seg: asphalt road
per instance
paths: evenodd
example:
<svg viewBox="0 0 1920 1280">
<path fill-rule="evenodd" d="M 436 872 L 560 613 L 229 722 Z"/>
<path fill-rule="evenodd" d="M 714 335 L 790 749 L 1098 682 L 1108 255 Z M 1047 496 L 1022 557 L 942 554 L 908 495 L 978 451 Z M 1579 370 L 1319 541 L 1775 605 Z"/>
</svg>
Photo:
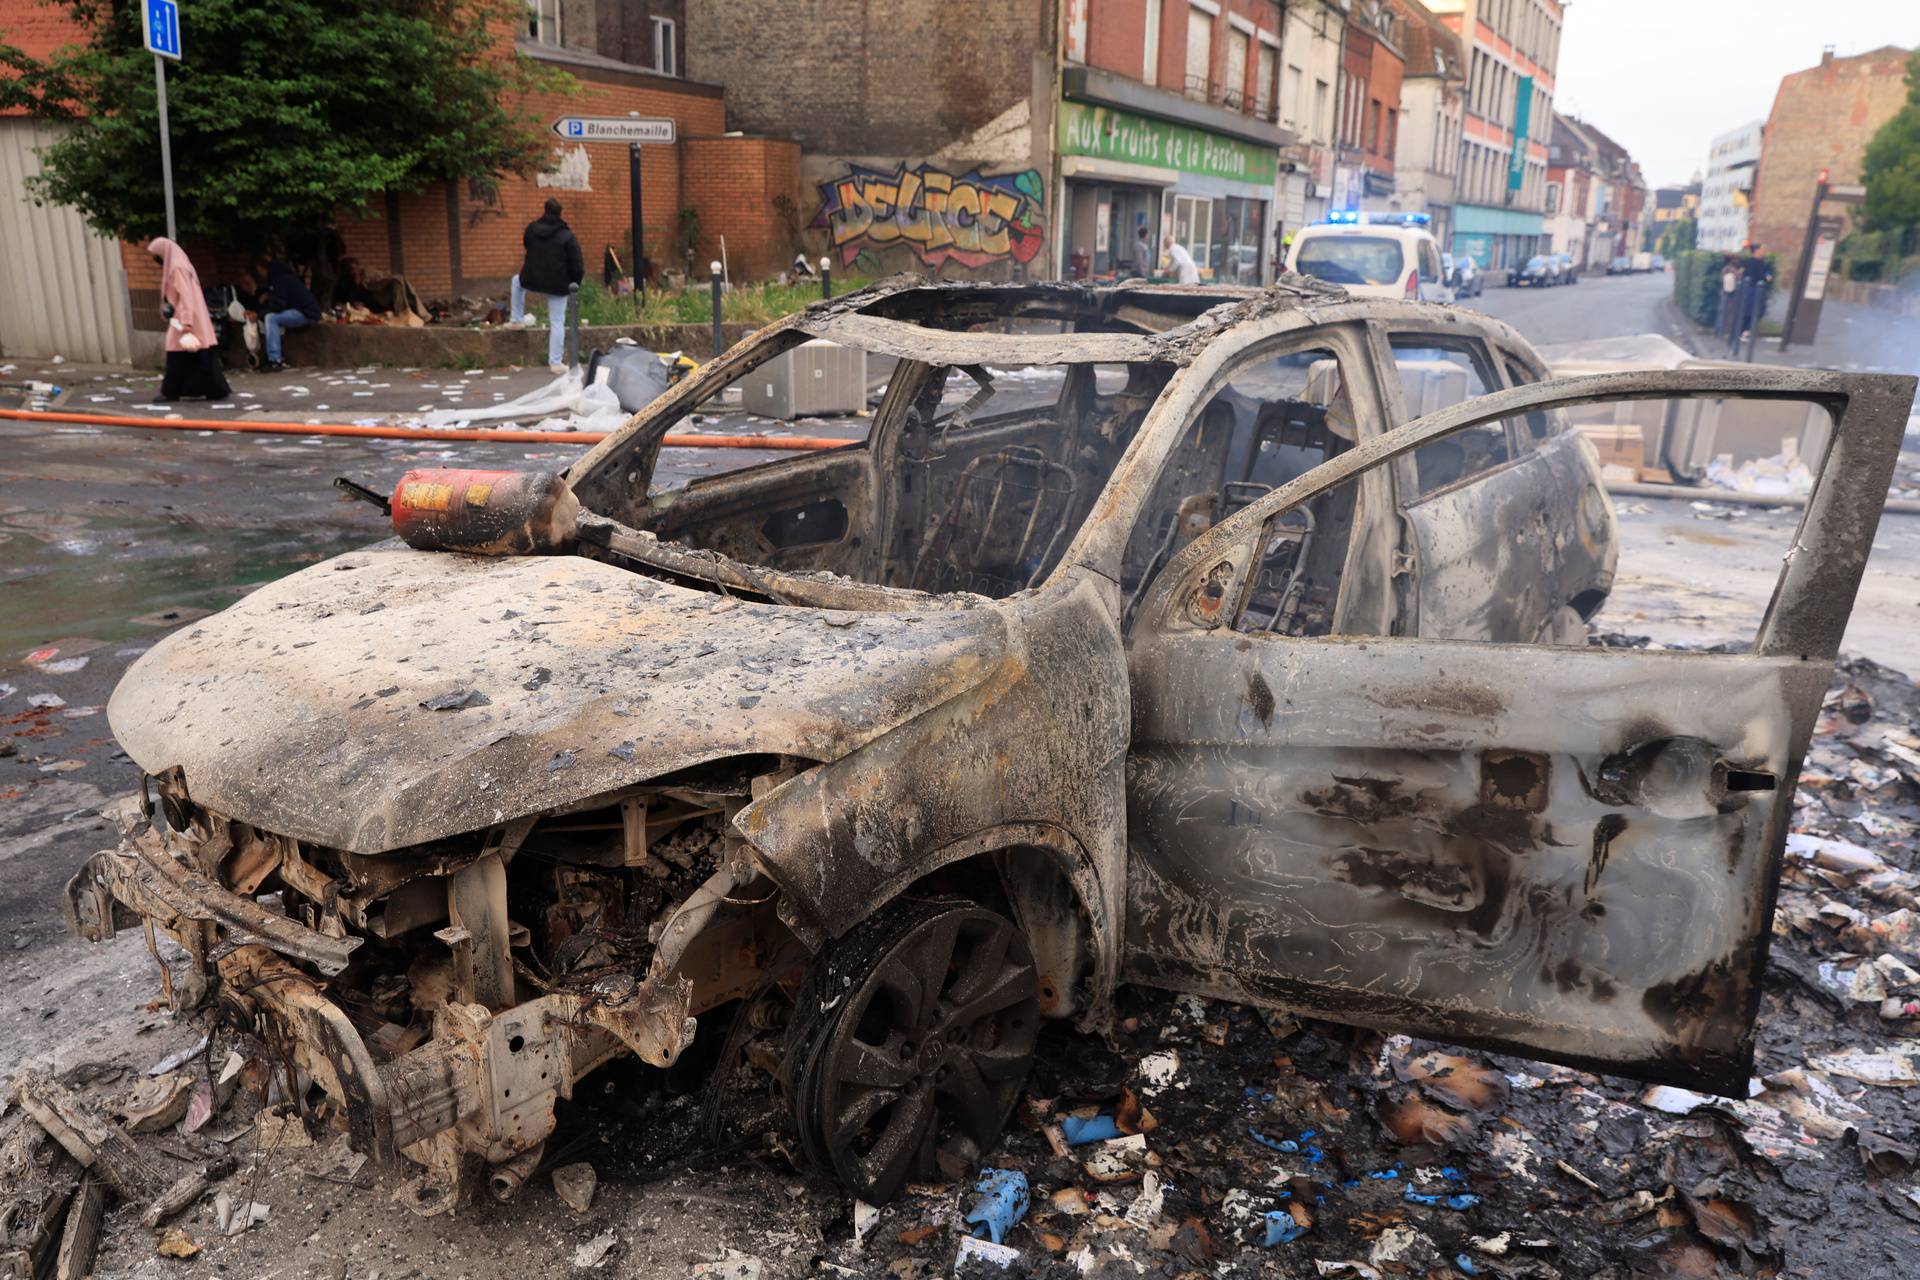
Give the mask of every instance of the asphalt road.
<svg viewBox="0 0 1920 1280">
<path fill-rule="evenodd" d="M 1582 278 L 1576 284 L 1549 288 L 1488 288 L 1483 295 L 1460 304 L 1511 324 L 1536 345 L 1543 346 L 1654 332 L 1681 341 L 1678 327 L 1666 302 L 1671 296 L 1672 276 L 1641 274 L 1608 277 L 1600 275 Z"/>
</svg>

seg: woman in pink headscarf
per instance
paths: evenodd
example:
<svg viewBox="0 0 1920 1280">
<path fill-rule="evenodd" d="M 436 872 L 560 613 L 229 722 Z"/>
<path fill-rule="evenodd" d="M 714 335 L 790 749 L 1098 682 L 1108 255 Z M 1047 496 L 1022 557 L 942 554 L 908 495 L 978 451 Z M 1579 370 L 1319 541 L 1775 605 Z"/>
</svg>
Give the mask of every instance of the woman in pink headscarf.
<svg viewBox="0 0 1920 1280">
<path fill-rule="evenodd" d="M 227 399 L 231 393 L 216 347 L 213 325 L 197 273 L 184 250 L 169 238 L 157 237 L 148 242 L 148 251 L 159 261 L 162 271 L 162 314 L 167 318 L 165 370 L 157 402 L 172 402 L 184 397 L 202 397 L 212 400 Z"/>
</svg>

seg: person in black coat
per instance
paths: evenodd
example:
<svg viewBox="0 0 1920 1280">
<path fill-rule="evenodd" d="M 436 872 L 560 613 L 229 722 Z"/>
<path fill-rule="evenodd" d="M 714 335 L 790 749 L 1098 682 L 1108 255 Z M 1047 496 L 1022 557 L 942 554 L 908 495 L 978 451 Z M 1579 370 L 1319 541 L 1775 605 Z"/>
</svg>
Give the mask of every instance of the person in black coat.
<svg viewBox="0 0 1920 1280">
<path fill-rule="evenodd" d="M 264 255 L 253 264 L 252 277 L 264 285 L 257 296 L 255 309 L 261 317 L 265 336 L 266 372 L 277 372 L 286 368 L 282 359 L 282 335 L 286 330 L 304 327 L 320 321 L 323 311 L 311 291 L 286 263 L 271 255 Z"/>
<path fill-rule="evenodd" d="M 582 249 L 567 223 L 561 217 L 562 205 L 551 197 L 545 201 L 543 216 L 528 225 L 523 235 L 525 254 L 520 272 L 511 279 L 511 323 L 522 326 L 531 322 L 525 309 L 528 293 L 546 295 L 549 319 L 549 365 L 551 373 L 564 373 L 565 326 L 569 287 L 580 283 L 585 276 Z"/>
</svg>

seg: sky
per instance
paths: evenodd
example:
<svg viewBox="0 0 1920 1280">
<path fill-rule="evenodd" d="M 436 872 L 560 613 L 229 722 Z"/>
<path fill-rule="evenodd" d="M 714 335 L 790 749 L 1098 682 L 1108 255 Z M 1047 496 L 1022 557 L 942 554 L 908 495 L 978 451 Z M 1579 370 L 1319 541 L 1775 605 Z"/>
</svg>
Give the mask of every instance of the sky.
<svg viewBox="0 0 1920 1280">
<path fill-rule="evenodd" d="M 1920 3 L 1915 0 L 1594 0 L 1568 0 L 1557 81 L 1555 109 L 1591 122 L 1633 153 L 1649 186 L 1680 185 L 1705 168 L 1710 142 L 1720 134 L 1769 115 L 1780 77 L 1819 64 L 1823 46 L 1833 44 L 1841 57 L 1891 44 L 1910 50 L 1920 44 Z"/>
</svg>

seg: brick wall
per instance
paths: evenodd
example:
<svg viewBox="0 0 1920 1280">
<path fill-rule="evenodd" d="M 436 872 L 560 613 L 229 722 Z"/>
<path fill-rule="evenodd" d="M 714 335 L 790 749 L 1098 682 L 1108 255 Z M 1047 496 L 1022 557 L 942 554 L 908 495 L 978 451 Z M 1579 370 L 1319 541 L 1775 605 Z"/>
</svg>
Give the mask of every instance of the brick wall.
<svg viewBox="0 0 1920 1280">
<path fill-rule="evenodd" d="M 0 0 L 0 43 L 11 44 L 36 60 L 43 61 L 61 46 L 83 43 L 84 31 L 71 18 L 64 7 L 49 5 L 40 0 Z M 16 108 L 10 111 L 0 111 L 0 115 L 22 115 L 25 110 Z"/>
<path fill-rule="evenodd" d="M 1889 48 L 1848 58 L 1827 57 L 1820 65 L 1782 78 L 1765 132 L 1758 169 L 1749 232 L 1765 251 L 1778 254 L 1779 279 L 1790 286 L 1799 258 L 1818 174 L 1825 167 L 1833 183 L 1858 183 L 1866 145 L 1878 129 L 1905 101 L 1904 72 L 1908 51 Z M 1845 214 L 1844 206 L 1827 206 L 1825 214 Z M 1788 289 L 1783 287 L 1774 296 L 1784 299 Z"/>
<path fill-rule="evenodd" d="M 785 269 L 800 246 L 795 235 L 801 205 L 799 145 L 793 141 L 740 136 L 717 136 L 682 140 L 683 202 L 700 213 L 700 243 L 692 274 L 704 279 L 708 263 L 720 256 L 721 237 L 725 239 L 726 259 L 730 275 L 737 279 L 765 278 Z"/>
<path fill-rule="evenodd" d="M 686 0 L 687 74 L 725 84 L 730 127 L 752 133 L 795 138 L 809 154 L 923 157 L 978 129 L 1032 93 L 1034 58 L 1052 47 L 1052 0 L 1006 0 L 992 5 L 955 4 L 947 0 Z"/>
</svg>

